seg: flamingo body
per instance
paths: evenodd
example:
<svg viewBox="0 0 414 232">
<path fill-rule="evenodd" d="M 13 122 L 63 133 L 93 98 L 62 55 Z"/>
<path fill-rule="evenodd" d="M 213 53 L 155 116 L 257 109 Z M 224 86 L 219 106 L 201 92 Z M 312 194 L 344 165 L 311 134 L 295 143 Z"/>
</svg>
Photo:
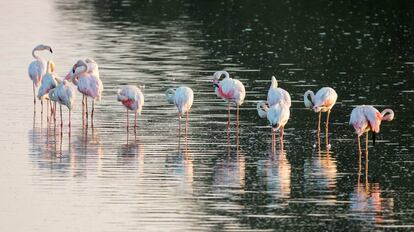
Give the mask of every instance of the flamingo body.
<svg viewBox="0 0 414 232">
<path fill-rule="evenodd" d="M 142 108 L 144 104 L 144 97 L 142 91 L 137 86 L 131 85 L 127 85 L 118 90 L 117 100 L 119 101 L 128 109 L 138 113 L 140 116 L 141 114 Z"/>
<path fill-rule="evenodd" d="M 65 105 L 69 110 L 73 110 L 74 102 L 76 97 L 76 93 L 75 89 L 71 86 L 67 80 L 62 81 L 57 87 L 49 91 L 49 96 L 52 101 L 55 101 L 62 105 Z"/>
<path fill-rule="evenodd" d="M 216 88 L 215 87 L 215 92 L 217 96 L 229 102 L 234 102 L 237 106 L 241 105 L 244 101 L 246 94 L 244 85 L 238 80 L 236 79 L 230 78 L 228 73 L 224 71 L 219 71 L 214 74 L 214 78 L 213 82 Z M 225 78 L 221 81 L 219 81 L 220 76 L 224 74 Z"/>
<path fill-rule="evenodd" d="M 390 121 L 394 119 L 394 114 L 392 110 L 387 109 L 380 113 L 377 109 L 370 105 L 362 105 L 354 108 L 351 113 L 349 124 L 352 124 L 358 136 L 361 136 L 365 132 L 372 131 L 375 133 L 380 133 L 380 128 L 381 122 L 384 120 Z M 390 113 L 389 116 L 385 114 Z"/>
<path fill-rule="evenodd" d="M 288 121 L 290 116 L 290 112 L 289 107 L 287 104 L 283 103 L 278 103 L 278 104 L 271 106 L 267 112 L 267 118 L 270 124 L 273 128 L 274 130 L 278 130 L 280 128 L 285 126 Z"/>
<path fill-rule="evenodd" d="M 278 84 L 276 79 L 273 75 L 272 77 L 272 83 L 269 89 L 267 99 L 269 106 L 272 106 L 282 102 L 288 106 L 289 107 L 291 107 L 291 98 L 289 93 L 285 90 L 281 88 L 278 88 Z"/>
<path fill-rule="evenodd" d="M 178 88 L 175 91 L 171 89 L 167 90 L 166 94 L 167 96 L 167 102 L 172 103 L 176 106 L 180 115 L 182 115 L 188 112 L 189 112 L 190 109 L 193 103 L 194 96 L 193 91 L 190 87 L 182 86 Z M 174 93 L 171 96 L 170 93 Z"/>
<path fill-rule="evenodd" d="M 36 88 L 37 87 L 38 87 L 41 82 L 42 77 L 45 73 L 45 64 L 44 60 L 43 60 L 39 58 L 39 59 L 36 60 L 31 62 L 29 65 L 28 71 L 29 77 L 32 81 Z"/>
<path fill-rule="evenodd" d="M 49 91 L 57 86 L 60 81 L 59 77 L 57 75 L 54 71 L 54 64 L 52 61 L 48 61 L 48 66 L 46 74 L 43 75 L 41 79 L 41 83 L 40 87 L 38 91 L 38 98 L 40 99 L 44 97 L 48 97 L 48 95 Z"/>
</svg>

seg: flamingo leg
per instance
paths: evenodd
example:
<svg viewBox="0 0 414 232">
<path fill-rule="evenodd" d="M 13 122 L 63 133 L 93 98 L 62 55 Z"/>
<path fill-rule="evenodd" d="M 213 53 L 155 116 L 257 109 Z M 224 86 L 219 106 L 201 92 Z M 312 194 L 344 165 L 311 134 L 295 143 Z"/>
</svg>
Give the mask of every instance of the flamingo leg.
<svg viewBox="0 0 414 232">
<path fill-rule="evenodd" d="M 284 137 L 284 127 L 281 127 L 280 130 L 280 148 L 281 152 L 283 152 L 284 146 L 284 141 L 283 143 Z"/>
<path fill-rule="evenodd" d="M 326 125 L 326 146 L 330 145 L 329 144 L 328 130 L 329 128 L 329 120 L 330 112 L 332 111 L 328 110 L 327 114 Z"/>
<path fill-rule="evenodd" d="M 186 140 L 187 138 L 188 124 L 189 118 L 189 114 L 187 110 L 186 115 L 186 120 L 185 135 Z"/>
<path fill-rule="evenodd" d="M 34 111 L 36 111 L 36 98 L 35 89 L 35 85 L 33 82 L 33 89 L 34 103 Z"/>
<path fill-rule="evenodd" d="M 83 93 L 82 100 L 82 123 L 84 127 L 85 121 L 85 96 Z"/>
<path fill-rule="evenodd" d="M 39 101 L 41 101 L 41 114 L 43 114 L 43 98 Z"/>
<path fill-rule="evenodd" d="M 49 100 L 45 100 L 47 101 L 47 108 L 46 106 L 47 110 L 47 123 L 49 123 Z"/>
<path fill-rule="evenodd" d="M 71 111 L 69 108 L 69 115 L 68 113 L 69 119 L 69 125 L 68 123 L 69 130 L 71 127 Z"/>
<path fill-rule="evenodd" d="M 362 154 L 361 150 L 360 137 L 357 135 L 358 148 L 359 160 L 361 163 L 361 154 Z"/>
<path fill-rule="evenodd" d="M 95 103 L 94 99 L 92 99 L 92 103 L 91 118 L 91 125 L 93 128 L 93 121 L 94 113 L 95 107 L 94 109 Z"/>
<path fill-rule="evenodd" d="M 134 131 L 136 134 L 137 122 L 137 112 L 135 112 L 134 119 Z"/>
<path fill-rule="evenodd" d="M 228 123 L 227 132 L 229 135 L 230 129 L 230 101 L 228 104 Z"/>
<path fill-rule="evenodd" d="M 58 103 L 54 102 L 54 123 L 56 126 L 56 118 L 57 104 Z"/>
<path fill-rule="evenodd" d="M 88 117 L 89 119 L 88 114 L 88 103 L 86 95 L 85 97 L 85 115 L 86 121 L 85 119 L 86 124 L 86 128 L 88 125 Z"/>
<path fill-rule="evenodd" d="M 366 148 L 365 152 L 366 158 L 366 164 L 368 161 L 368 130 L 366 133 Z"/>
<path fill-rule="evenodd" d="M 237 107 L 236 112 L 236 128 L 238 132 L 239 124 L 239 105 L 237 105 L 236 109 Z"/>
<path fill-rule="evenodd" d="M 127 107 L 127 113 L 126 111 L 127 119 L 127 133 L 129 133 L 129 111 Z"/>
<path fill-rule="evenodd" d="M 63 119 L 62 112 L 62 106 L 60 103 L 60 120 L 61 124 L 60 124 L 62 129 L 63 126 L 63 122 L 62 117 Z"/>
<path fill-rule="evenodd" d="M 274 132 L 273 128 L 271 128 L 272 134 L 272 140 L 271 144 L 272 148 L 272 153 L 274 153 L 275 149 L 275 130 Z"/>
<path fill-rule="evenodd" d="M 319 112 L 318 121 L 317 135 L 318 139 L 318 144 L 320 147 L 320 130 L 321 116 L 321 111 Z"/>
</svg>

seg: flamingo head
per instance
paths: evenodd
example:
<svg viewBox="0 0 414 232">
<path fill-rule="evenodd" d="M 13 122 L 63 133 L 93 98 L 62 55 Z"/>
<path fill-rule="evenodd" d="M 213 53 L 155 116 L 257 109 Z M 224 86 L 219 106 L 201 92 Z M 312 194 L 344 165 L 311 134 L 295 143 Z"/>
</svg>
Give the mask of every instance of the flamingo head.
<svg viewBox="0 0 414 232">
<path fill-rule="evenodd" d="M 52 48 L 50 46 L 41 44 L 37 46 L 36 46 L 34 50 L 48 50 L 52 53 L 53 53 Z"/>
<path fill-rule="evenodd" d="M 313 106 L 312 110 L 317 113 L 321 111 L 322 107 L 320 106 Z"/>
</svg>

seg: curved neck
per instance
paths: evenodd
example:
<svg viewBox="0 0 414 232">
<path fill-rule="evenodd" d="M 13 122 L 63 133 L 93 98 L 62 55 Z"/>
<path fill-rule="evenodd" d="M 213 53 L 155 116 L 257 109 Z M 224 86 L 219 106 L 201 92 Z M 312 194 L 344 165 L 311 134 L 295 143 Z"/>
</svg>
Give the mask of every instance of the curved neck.
<svg viewBox="0 0 414 232">
<path fill-rule="evenodd" d="M 267 116 L 267 112 L 269 108 L 268 107 L 264 101 L 261 101 L 257 103 L 257 111 L 260 118 L 266 118 Z"/>
<path fill-rule="evenodd" d="M 381 112 L 382 118 L 382 120 L 385 121 L 389 121 L 393 120 L 394 116 L 394 114 L 393 110 L 389 109 L 385 109 Z"/>
<path fill-rule="evenodd" d="M 315 96 L 313 92 L 314 91 L 309 90 L 305 92 L 304 97 L 304 103 L 307 108 L 312 108 L 314 104 Z M 310 101 L 309 99 L 309 95 L 311 99 Z"/>
<path fill-rule="evenodd" d="M 37 48 L 37 47 L 33 49 L 32 52 L 32 56 L 36 59 L 40 59 L 40 57 L 38 57 L 35 53 L 38 49 Z"/>
<path fill-rule="evenodd" d="M 271 88 L 277 88 L 278 86 L 277 80 L 276 80 L 275 76 L 272 76 L 272 79 Z"/>
<path fill-rule="evenodd" d="M 170 104 L 174 104 L 174 102 L 175 90 L 171 88 L 169 89 L 165 92 L 167 102 Z"/>
<path fill-rule="evenodd" d="M 222 74 L 226 75 L 225 76 L 225 78 L 229 78 L 229 73 L 226 71 L 222 71 L 221 75 Z"/>
</svg>

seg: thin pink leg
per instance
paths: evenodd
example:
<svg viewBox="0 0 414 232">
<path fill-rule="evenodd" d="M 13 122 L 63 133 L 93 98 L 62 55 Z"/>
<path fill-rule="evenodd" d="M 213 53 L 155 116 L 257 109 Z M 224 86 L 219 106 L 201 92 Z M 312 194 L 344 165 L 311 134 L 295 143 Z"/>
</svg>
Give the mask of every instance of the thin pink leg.
<svg viewBox="0 0 414 232">
<path fill-rule="evenodd" d="M 50 120 L 49 115 L 49 106 L 50 108 L 49 100 L 46 100 L 47 104 L 47 108 L 46 106 L 47 110 L 47 123 L 49 123 L 49 118 Z"/>
<path fill-rule="evenodd" d="M 34 103 L 34 112 L 36 112 L 36 98 L 35 89 L 35 85 L 33 82 L 33 89 Z"/>
<path fill-rule="evenodd" d="M 134 119 L 134 130 L 136 134 L 137 122 L 137 112 L 135 112 Z"/>
<path fill-rule="evenodd" d="M 93 119 L 94 115 L 94 111 L 95 109 L 94 108 L 95 104 L 94 99 L 92 99 L 92 103 L 91 118 L 91 125 L 93 128 L 94 124 Z"/>
<path fill-rule="evenodd" d="M 82 124 L 84 127 L 85 123 L 85 95 L 83 95 L 82 100 Z"/>
<path fill-rule="evenodd" d="M 281 127 L 280 130 L 280 148 L 281 152 L 283 152 L 284 146 L 284 127 Z"/>
<path fill-rule="evenodd" d="M 328 148 L 329 142 L 328 130 L 329 128 L 329 123 L 330 109 L 327 113 L 326 126 L 326 145 Z"/>
<path fill-rule="evenodd" d="M 61 125 L 60 123 L 61 127 L 62 129 L 63 127 L 63 122 L 62 117 L 63 119 L 62 112 L 62 106 L 60 103 L 60 119 Z"/>
<path fill-rule="evenodd" d="M 41 114 L 43 114 L 43 97 L 41 100 Z"/>
<path fill-rule="evenodd" d="M 188 125 L 189 118 L 189 114 L 187 110 L 186 115 L 186 120 L 185 135 L 186 140 L 187 139 Z"/>
<path fill-rule="evenodd" d="M 85 113 L 86 121 L 85 119 L 86 127 L 88 127 L 88 118 L 89 120 L 88 113 L 88 103 L 86 95 L 85 98 Z"/>
<path fill-rule="evenodd" d="M 236 109 L 237 107 L 236 112 L 236 129 L 238 132 L 239 126 L 239 105 L 237 105 Z"/>
<path fill-rule="evenodd" d="M 127 113 L 126 111 L 127 117 L 127 133 L 129 133 L 129 111 L 127 107 Z"/>
<path fill-rule="evenodd" d="M 230 102 L 228 105 L 228 124 L 227 131 L 229 134 L 230 128 Z"/>
</svg>

